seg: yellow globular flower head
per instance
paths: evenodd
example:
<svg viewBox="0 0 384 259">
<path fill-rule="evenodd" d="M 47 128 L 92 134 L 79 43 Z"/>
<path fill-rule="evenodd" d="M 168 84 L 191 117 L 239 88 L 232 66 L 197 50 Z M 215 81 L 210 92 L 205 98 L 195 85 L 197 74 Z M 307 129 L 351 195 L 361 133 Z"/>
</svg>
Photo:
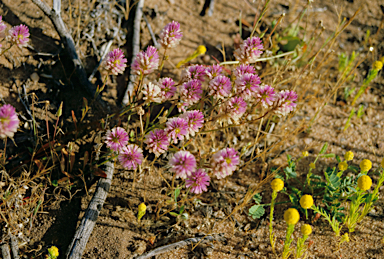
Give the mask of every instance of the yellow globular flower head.
<svg viewBox="0 0 384 259">
<path fill-rule="evenodd" d="M 300 204 L 302 208 L 307 209 L 311 208 L 314 202 L 313 199 L 314 198 L 310 195 L 303 195 L 300 200 Z"/>
<path fill-rule="evenodd" d="M 350 161 L 353 160 L 354 155 L 352 151 L 349 151 L 345 153 L 344 157 L 346 161 Z"/>
<path fill-rule="evenodd" d="M 339 163 L 338 166 L 338 167 L 340 171 L 344 171 L 348 169 L 348 165 L 346 161 L 343 161 Z"/>
<path fill-rule="evenodd" d="M 277 178 L 275 179 L 271 182 L 271 187 L 274 191 L 278 192 L 282 190 L 284 187 L 284 183 L 281 179 Z"/>
<path fill-rule="evenodd" d="M 372 66 L 373 69 L 376 70 L 381 70 L 383 66 L 383 63 L 380 61 L 375 61 Z"/>
<path fill-rule="evenodd" d="M 348 233 L 345 233 L 342 237 L 341 242 L 349 242 L 350 241 Z"/>
<path fill-rule="evenodd" d="M 201 55 L 205 54 L 207 50 L 205 46 L 204 45 L 200 45 L 196 50 L 197 53 Z"/>
<path fill-rule="evenodd" d="M 312 232 L 312 227 L 308 224 L 303 224 L 301 227 L 301 232 L 303 236 L 309 236 Z"/>
<path fill-rule="evenodd" d="M 363 175 L 359 177 L 358 182 L 358 186 L 360 189 L 365 191 L 370 189 L 372 185 L 372 180 L 369 176 L 365 175 Z"/>
<path fill-rule="evenodd" d="M 284 219 L 288 225 L 293 225 L 297 224 L 300 218 L 299 212 L 295 209 L 293 208 L 289 208 L 291 209 L 287 209 L 284 214 Z"/>
<path fill-rule="evenodd" d="M 365 159 L 361 161 L 360 164 L 360 168 L 362 172 L 366 172 L 370 170 L 372 167 L 372 162 L 370 160 L 366 159 Z"/>
<path fill-rule="evenodd" d="M 52 247 L 48 248 L 48 251 L 50 258 L 57 258 L 59 255 L 59 251 L 57 247 L 55 246 L 50 246 Z"/>
<path fill-rule="evenodd" d="M 146 207 L 145 203 L 141 203 L 138 207 L 138 213 L 137 217 L 140 222 L 140 220 L 145 214 L 146 212 Z"/>
<path fill-rule="evenodd" d="M 303 157 L 308 157 L 309 156 L 309 152 L 307 151 L 303 151 L 302 154 Z"/>
<path fill-rule="evenodd" d="M 309 165 L 311 169 L 315 169 L 316 168 L 315 163 L 310 163 L 310 165 Z"/>
</svg>

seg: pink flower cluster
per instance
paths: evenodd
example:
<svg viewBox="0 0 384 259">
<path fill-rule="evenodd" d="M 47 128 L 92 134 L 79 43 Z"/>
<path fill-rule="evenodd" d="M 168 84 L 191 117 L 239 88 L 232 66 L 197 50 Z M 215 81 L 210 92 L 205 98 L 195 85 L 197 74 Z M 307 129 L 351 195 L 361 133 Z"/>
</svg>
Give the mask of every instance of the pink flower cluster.
<svg viewBox="0 0 384 259">
<path fill-rule="evenodd" d="M 151 102 L 157 103 L 161 103 L 163 98 L 162 99 L 161 92 L 161 88 L 156 84 L 149 82 L 148 84 L 144 85 L 144 86 L 142 91 L 144 96 L 143 99 L 144 99 L 146 103 L 153 103 Z"/>
<path fill-rule="evenodd" d="M 209 186 L 210 177 L 207 174 L 204 169 L 196 169 L 197 165 L 196 159 L 193 154 L 188 151 L 177 151 L 174 155 L 169 161 L 170 171 L 175 173 L 176 178 L 186 179 L 186 187 L 189 188 L 191 193 L 199 194 L 203 192 L 203 191 L 207 191 L 207 186 Z"/>
<path fill-rule="evenodd" d="M 276 107 L 275 113 L 279 115 L 284 116 L 288 115 L 296 106 L 297 97 L 297 93 L 293 91 L 285 90 L 284 90 L 277 94 Z"/>
<path fill-rule="evenodd" d="M 238 153 L 235 149 L 231 148 L 227 148 L 219 151 L 212 156 L 211 163 L 211 167 L 214 175 L 219 179 L 225 178 L 227 176 L 231 175 L 236 169 L 240 162 L 240 159 Z"/>
<path fill-rule="evenodd" d="M 175 94 L 177 89 L 176 88 L 174 85 L 174 83 L 173 79 L 166 77 L 164 78 L 159 79 L 158 84 L 161 90 L 161 92 L 160 94 L 162 102 L 164 102 L 171 99 Z"/>
<path fill-rule="evenodd" d="M 128 170 L 136 170 L 137 166 L 141 164 L 143 160 L 143 153 L 142 149 L 138 146 L 133 144 L 127 145 L 129 140 L 127 131 L 120 127 L 116 127 L 111 130 L 108 130 L 105 137 L 105 142 L 108 148 L 118 153 L 118 159 L 121 164 Z"/>
<path fill-rule="evenodd" d="M 124 71 L 126 67 L 127 60 L 124 55 L 123 51 L 121 49 L 117 48 L 109 52 L 106 56 L 104 60 L 104 66 L 107 71 L 111 74 L 115 75 L 122 74 Z"/>
<path fill-rule="evenodd" d="M 146 75 L 151 73 L 156 69 L 158 68 L 159 64 L 159 57 L 158 52 L 156 48 L 152 46 L 149 46 L 146 51 L 142 51 L 138 53 L 132 65 L 132 71 L 134 74 L 141 75 Z"/>
<path fill-rule="evenodd" d="M 235 50 L 234 55 L 239 62 L 243 64 L 255 63 L 262 53 L 263 47 L 262 43 L 260 38 L 256 37 L 251 37 L 253 38 L 248 38 L 241 44 L 239 48 Z"/>
<path fill-rule="evenodd" d="M 20 47 L 25 47 L 29 41 L 29 36 L 30 36 L 28 27 L 25 25 L 21 24 L 13 27 L 9 30 L 9 34 L 8 39 L 11 43 L 11 44 L 16 45 Z"/>
<path fill-rule="evenodd" d="M 160 38 L 159 43 L 165 48 L 172 48 L 176 46 L 180 41 L 183 35 L 181 31 L 180 30 L 180 25 L 178 22 L 172 21 L 172 22 L 166 25 L 163 29 L 160 34 Z"/>
<path fill-rule="evenodd" d="M 221 110 L 227 119 L 229 119 L 234 123 L 238 123 L 240 118 L 241 118 L 246 111 L 247 107 L 247 104 L 242 97 L 232 97 L 223 105 L 222 106 Z"/>
<path fill-rule="evenodd" d="M 185 108 L 190 106 L 196 103 L 201 99 L 203 91 L 201 81 L 197 79 L 194 79 L 182 84 L 179 90 L 180 99 L 181 99 L 182 106 L 179 107 L 179 110 L 185 111 Z"/>
<path fill-rule="evenodd" d="M 4 104 L 0 109 L 0 137 L 3 138 L 9 137 L 12 138 L 17 131 L 17 130 L 19 126 L 19 120 L 14 107 L 13 106 L 9 104 Z"/>
</svg>

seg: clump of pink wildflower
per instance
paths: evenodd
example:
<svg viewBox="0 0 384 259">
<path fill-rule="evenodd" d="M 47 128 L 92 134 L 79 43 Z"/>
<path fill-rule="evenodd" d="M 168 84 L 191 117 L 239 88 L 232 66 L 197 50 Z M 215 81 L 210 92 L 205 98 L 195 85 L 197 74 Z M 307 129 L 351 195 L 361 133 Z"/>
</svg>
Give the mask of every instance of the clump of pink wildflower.
<svg viewBox="0 0 384 259">
<path fill-rule="evenodd" d="M 232 97 L 232 98 L 227 101 L 227 102 L 223 104 L 222 113 L 224 117 L 225 118 L 229 119 L 234 123 L 238 123 L 240 118 L 241 118 L 246 111 L 247 107 L 247 104 L 242 97 Z"/>
<path fill-rule="evenodd" d="M 219 151 L 212 156 L 211 163 L 211 167 L 214 175 L 219 179 L 224 178 L 229 175 L 231 175 L 236 169 L 237 165 L 239 165 L 240 161 L 240 159 L 238 153 L 235 149 L 231 148 L 226 148 Z"/>
<path fill-rule="evenodd" d="M 253 37 L 251 38 L 247 38 L 234 53 L 234 55 L 239 62 L 243 64 L 255 63 L 262 53 L 263 47 L 261 39 L 258 37 Z"/>
<path fill-rule="evenodd" d="M 202 112 L 198 110 L 191 110 L 193 111 L 188 111 L 179 116 L 181 117 L 179 118 L 184 118 L 188 123 L 188 134 L 192 136 L 195 136 L 195 132 L 196 134 L 202 126 L 203 128 L 204 120 L 204 116 Z"/>
<path fill-rule="evenodd" d="M 0 109 L 0 137 L 3 138 L 9 137 L 12 138 L 17 131 L 17 130 L 19 126 L 19 120 L 14 107 L 13 106 L 9 104 L 4 104 Z"/>
<path fill-rule="evenodd" d="M 11 43 L 20 47 L 22 47 L 26 46 L 29 41 L 29 36 L 30 36 L 28 27 L 25 25 L 21 24 L 13 27 L 9 30 L 9 34 L 8 38 Z"/>
<path fill-rule="evenodd" d="M 144 86 L 142 91 L 144 96 L 143 99 L 144 99 L 146 103 L 153 103 L 151 102 L 159 103 L 162 101 L 161 92 L 161 90 L 159 86 L 150 82 Z"/>
<path fill-rule="evenodd" d="M 129 141 L 128 134 L 123 128 L 119 127 L 116 127 L 111 130 L 108 130 L 106 134 L 105 141 L 107 147 L 114 151 L 118 152 L 119 150 L 128 144 L 128 139 Z"/>
<path fill-rule="evenodd" d="M 180 98 L 185 106 L 189 106 L 194 104 L 198 102 L 201 99 L 203 91 L 200 80 L 194 79 L 192 80 L 182 84 L 179 90 Z"/>
<path fill-rule="evenodd" d="M 159 43 L 165 48 L 172 48 L 176 46 L 180 41 L 183 35 L 181 31 L 180 30 L 180 25 L 177 21 L 172 21 L 172 22 L 166 25 L 163 29 L 160 34 L 160 38 Z"/>
<path fill-rule="evenodd" d="M 146 51 L 142 51 L 138 53 L 132 65 L 132 70 L 134 74 L 141 75 L 146 75 L 151 73 L 156 69 L 158 68 L 159 64 L 159 57 L 158 52 L 156 48 L 152 46 L 149 46 Z"/>
<path fill-rule="evenodd" d="M 186 180 L 186 186 L 187 188 L 191 188 L 190 191 L 192 193 L 199 194 L 207 191 L 207 186 L 209 186 L 210 178 L 204 170 L 205 169 L 198 169 L 198 170 L 191 173 Z"/>
<path fill-rule="evenodd" d="M 230 79 L 228 77 L 221 75 L 219 75 L 210 81 L 209 86 L 209 95 L 212 95 L 217 98 L 222 98 L 227 97 L 229 96 L 231 92 L 232 86 Z"/>
<path fill-rule="evenodd" d="M 235 68 L 233 72 L 236 78 L 238 78 L 246 74 L 255 74 L 256 72 L 254 67 L 248 64 L 241 64 Z"/>
<path fill-rule="evenodd" d="M 260 86 L 259 89 L 258 88 L 255 98 L 256 96 L 256 101 L 260 101 L 264 108 L 267 108 L 273 105 L 273 104 L 276 99 L 276 95 L 277 95 L 274 88 L 268 85 L 262 85 L 264 86 Z"/>
<path fill-rule="evenodd" d="M 253 96 L 254 97 L 259 88 L 261 82 L 260 78 L 256 75 L 247 73 L 240 77 L 235 80 L 235 84 L 236 94 L 246 100 L 250 100 Z"/>
<path fill-rule="evenodd" d="M 191 65 L 183 70 L 181 74 L 181 80 L 185 82 L 185 81 L 189 81 L 193 79 L 194 79 L 198 80 L 202 82 L 205 80 L 206 74 L 206 70 L 204 66 L 200 65 Z"/>
<path fill-rule="evenodd" d="M 196 158 L 188 151 L 179 151 L 174 154 L 174 156 L 170 159 L 169 164 L 171 166 L 170 171 L 175 173 L 177 178 L 181 177 L 180 178 L 184 179 L 194 171 L 195 171 L 196 167 Z"/>
<path fill-rule="evenodd" d="M 7 27 L 3 20 L 2 21 L 2 16 L 0 16 L 0 39 L 4 38 L 5 36 L 6 27 Z"/>
<path fill-rule="evenodd" d="M 163 102 L 164 102 L 172 98 L 176 92 L 177 89 L 176 88 L 174 85 L 174 83 L 173 79 L 167 77 L 159 79 L 158 84 L 161 90 L 160 97 L 161 95 L 162 101 Z"/>
<path fill-rule="evenodd" d="M 122 166 L 126 168 L 128 170 L 133 170 L 137 169 L 137 166 L 142 164 L 143 158 L 142 150 L 139 146 L 134 144 L 130 144 L 130 145 L 123 147 L 120 151 L 118 157 L 118 159 Z"/>
<path fill-rule="evenodd" d="M 219 65 L 214 65 L 207 67 L 205 71 L 205 72 L 209 79 L 211 79 L 211 80 L 217 76 L 221 75 L 222 73 L 222 67 Z"/>
<path fill-rule="evenodd" d="M 175 118 L 170 118 L 166 123 L 166 130 L 168 137 L 172 140 L 174 144 L 177 144 L 178 140 L 183 140 L 184 138 L 188 133 L 188 123 L 186 119 L 177 117 L 173 117 Z"/>
<path fill-rule="evenodd" d="M 296 92 L 287 90 L 282 90 L 282 91 L 278 93 L 276 100 L 276 108 L 275 113 L 279 115 L 284 116 L 288 115 L 296 106 L 297 96 Z"/>
<path fill-rule="evenodd" d="M 106 56 L 104 60 L 104 68 L 111 74 L 115 75 L 122 74 L 124 71 L 126 67 L 127 60 L 124 55 L 123 51 L 121 49 L 117 48 L 109 52 Z"/>
<path fill-rule="evenodd" d="M 166 152 L 167 151 L 170 144 L 169 142 L 169 138 L 167 135 L 166 131 L 162 129 L 155 129 L 147 134 L 145 137 L 144 143 L 148 144 L 147 145 L 148 150 L 156 155 L 156 157 L 160 156 L 161 154 Z"/>
</svg>

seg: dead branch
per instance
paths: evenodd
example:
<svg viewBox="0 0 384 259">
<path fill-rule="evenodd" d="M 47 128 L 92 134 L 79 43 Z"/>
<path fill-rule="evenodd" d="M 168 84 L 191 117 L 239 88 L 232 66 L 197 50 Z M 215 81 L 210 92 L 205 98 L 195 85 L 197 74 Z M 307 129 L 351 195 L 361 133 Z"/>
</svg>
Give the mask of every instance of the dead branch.
<svg viewBox="0 0 384 259">
<path fill-rule="evenodd" d="M 196 243 L 203 241 L 211 241 L 215 240 L 215 237 L 211 236 L 206 236 L 204 237 L 199 237 L 191 238 L 171 244 L 160 247 L 136 257 L 134 258 L 137 259 L 143 259 L 150 258 L 157 255 L 174 250 L 180 247 L 186 246 L 191 244 Z"/>
<path fill-rule="evenodd" d="M 11 249 L 13 257 L 13 259 L 17 259 L 21 258 L 19 256 L 18 250 L 19 252 L 18 246 L 18 242 L 17 238 L 13 235 L 11 233 L 10 239 Z"/>
<path fill-rule="evenodd" d="M 101 178 L 98 183 L 95 193 L 90 202 L 82 220 L 76 231 L 76 232 L 68 248 L 65 258 L 70 259 L 81 259 L 85 248 L 91 234 L 96 223 L 98 217 L 105 201 L 108 193 L 110 189 L 112 178 L 114 171 L 114 162 L 107 162 L 105 171 L 108 176 L 105 178 Z"/>
<path fill-rule="evenodd" d="M 1 245 L 2 254 L 2 258 L 5 259 L 11 259 L 11 256 L 8 244 L 6 243 L 5 243 Z"/>
<path fill-rule="evenodd" d="M 74 65 L 80 81 L 80 84 L 85 87 L 85 89 L 91 96 L 95 96 L 96 88 L 89 82 L 85 71 L 82 63 L 76 52 L 75 44 L 71 35 L 67 29 L 62 19 L 61 14 L 61 0 L 53 0 L 53 7 L 52 9 L 45 3 L 40 0 L 32 0 L 32 2 L 38 6 L 50 19 L 59 35 L 63 43 L 66 50 L 71 58 Z M 103 107 L 107 107 L 98 95 L 98 101 Z"/>
<path fill-rule="evenodd" d="M 144 5 L 144 0 L 139 0 L 138 4 L 137 4 L 134 22 L 134 27 L 132 43 L 132 55 L 131 68 L 132 66 L 134 61 L 137 54 L 139 53 L 140 49 L 140 25 L 143 14 L 142 10 Z M 133 74 L 131 69 L 131 74 L 129 78 L 129 82 L 123 99 L 122 101 L 123 105 L 127 105 L 129 102 L 129 96 L 132 96 L 135 81 L 136 81 L 137 76 Z"/>
</svg>

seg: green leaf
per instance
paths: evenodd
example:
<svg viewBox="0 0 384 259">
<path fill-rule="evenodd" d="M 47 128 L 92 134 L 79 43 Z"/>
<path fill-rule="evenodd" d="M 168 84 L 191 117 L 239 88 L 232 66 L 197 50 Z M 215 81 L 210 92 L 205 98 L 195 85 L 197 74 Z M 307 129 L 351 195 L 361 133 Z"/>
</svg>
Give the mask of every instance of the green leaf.
<svg viewBox="0 0 384 259">
<path fill-rule="evenodd" d="M 320 154 L 321 154 L 325 153 L 328 147 L 328 143 L 326 142 L 323 146 L 319 153 Z"/>
<path fill-rule="evenodd" d="M 256 204 L 260 204 L 262 199 L 262 195 L 259 193 L 258 193 L 253 196 L 253 200 L 254 200 Z"/>
<path fill-rule="evenodd" d="M 174 212 L 169 212 L 170 215 L 174 217 L 178 217 L 180 215 Z"/>
<path fill-rule="evenodd" d="M 336 154 L 336 159 L 339 164 L 341 161 L 340 157 L 337 155 Z"/>
<path fill-rule="evenodd" d="M 178 197 L 180 193 L 180 189 L 178 188 L 176 188 L 175 191 L 174 195 L 175 199 L 176 204 L 177 202 L 177 197 Z"/>
<path fill-rule="evenodd" d="M 184 205 L 180 208 L 179 212 L 179 216 L 180 215 L 184 212 L 185 206 Z"/>
<path fill-rule="evenodd" d="M 335 157 L 335 154 L 331 153 L 327 154 L 326 154 L 321 157 L 327 158 L 331 158 Z"/>
<path fill-rule="evenodd" d="M 288 36 L 289 37 L 285 37 L 281 40 L 283 40 L 287 42 L 285 44 L 281 46 L 281 49 L 285 52 L 287 52 L 295 50 L 296 46 L 300 44 L 301 42 L 300 38 L 296 37 L 292 37 Z"/>
<path fill-rule="evenodd" d="M 249 210 L 249 216 L 252 216 L 253 219 L 260 218 L 264 215 L 265 211 L 265 210 L 262 205 L 256 205 L 252 206 Z"/>
</svg>

